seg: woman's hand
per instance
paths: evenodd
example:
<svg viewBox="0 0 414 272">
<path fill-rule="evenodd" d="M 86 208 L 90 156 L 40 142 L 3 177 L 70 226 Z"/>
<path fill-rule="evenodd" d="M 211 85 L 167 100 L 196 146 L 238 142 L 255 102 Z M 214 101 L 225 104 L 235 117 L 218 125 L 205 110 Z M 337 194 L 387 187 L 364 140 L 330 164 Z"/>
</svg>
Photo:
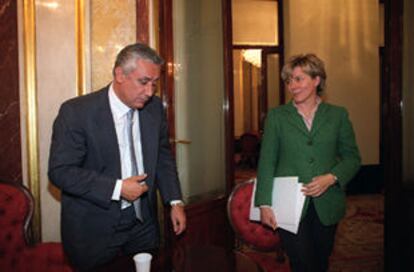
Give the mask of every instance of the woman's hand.
<svg viewBox="0 0 414 272">
<path fill-rule="evenodd" d="M 335 176 L 331 174 L 324 174 L 326 175 L 317 176 L 313 178 L 311 182 L 303 186 L 302 191 L 303 192 L 305 196 L 318 197 L 324 193 L 325 193 L 328 188 L 334 184 L 335 184 L 336 180 Z"/>
<path fill-rule="evenodd" d="M 260 216 L 261 222 L 262 224 L 271 228 L 274 230 L 277 228 L 277 224 L 274 212 L 273 212 L 272 208 L 268 207 L 260 207 Z"/>
</svg>

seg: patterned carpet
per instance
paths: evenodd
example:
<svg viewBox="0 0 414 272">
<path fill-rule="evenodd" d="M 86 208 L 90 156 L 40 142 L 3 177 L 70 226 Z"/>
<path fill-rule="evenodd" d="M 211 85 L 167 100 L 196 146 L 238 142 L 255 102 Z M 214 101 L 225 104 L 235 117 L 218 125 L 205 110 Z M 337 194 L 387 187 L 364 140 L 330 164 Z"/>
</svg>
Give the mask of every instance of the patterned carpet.
<svg viewBox="0 0 414 272">
<path fill-rule="evenodd" d="M 383 244 L 384 232 L 384 196 L 379 193 L 374 195 L 364 195 L 348 196 L 347 201 L 347 210 L 346 215 L 339 225 L 336 238 L 334 251 L 330 263 L 330 272 L 371 272 L 384 271 L 384 248 Z"/>
</svg>

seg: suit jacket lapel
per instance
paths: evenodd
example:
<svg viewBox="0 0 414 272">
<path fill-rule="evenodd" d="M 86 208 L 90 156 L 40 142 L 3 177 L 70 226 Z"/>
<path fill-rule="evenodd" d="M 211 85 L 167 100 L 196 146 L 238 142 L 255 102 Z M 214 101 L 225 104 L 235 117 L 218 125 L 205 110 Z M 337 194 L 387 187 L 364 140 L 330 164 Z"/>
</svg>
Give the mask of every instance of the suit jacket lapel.
<svg viewBox="0 0 414 272">
<path fill-rule="evenodd" d="M 140 124 L 141 140 L 142 152 L 144 168 L 145 173 L 149 174 L 154 172 L 153 166 L 153 162 L 157 159 L 154 157 L 155 153 L 150 150 L 157 150 L 157 147 L 154 145 L 157 143 L 158 135 L 154 135 L 154 132 L 158 130 L 155 127 L 156 122 L 152 119 L 154 118 L 151 113 L 148 109 L 150 107 L 145 107 L 139 112 Z"/>
<path fill-rule="evenodd" d="M 309 132 L 301 116 L 297 111 L 291 100 L 288 104 L 288 107 L 286 107 L 287 113 L 288 111 L 287 121 L 292 125 L 299 129 L 302 132 L 307 135 L 309 135 Z"/>
<path fill-rule="evenodd" d="M 319 106 L 316 113 L 315 114 L 311 130 L 311 134 L 312 136 L 316 134 L 323 124 L 324 123 L 328 120 L 329 115 L 327 111 L 327 106 L 326 104 L 322 102 Z"/>
<path fill-rule="evenodd" d="M 112 113 L 109 105 L 108 88 L 106 88 L 102 93 L 99 99 L 98 104 L 98 110 L 95 117 L 96 123 L 96 137 L 102 142 L 102 146 L 106 147 L 101 150 L 103 159 L 105 163 L 105 167 L 109 168 L 116 176 L 116 178 L 121 178 L 122 174 L 120 158 L 118 141 L 116 133 L 115 126 Z"/>
</svg>

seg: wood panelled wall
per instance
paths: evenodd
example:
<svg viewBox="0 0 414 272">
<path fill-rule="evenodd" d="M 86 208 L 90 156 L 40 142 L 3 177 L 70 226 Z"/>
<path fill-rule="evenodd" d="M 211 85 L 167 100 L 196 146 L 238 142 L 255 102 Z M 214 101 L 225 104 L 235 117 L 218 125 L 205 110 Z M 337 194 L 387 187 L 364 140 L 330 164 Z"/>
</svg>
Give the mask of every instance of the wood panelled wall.
<svg viewBox="0 0 414 272">
<path fill-rule="evenodd" d="M 0 0 L 0 83 L 0 175 L 0 181 L 22 182 L 21 153 L 20 111 L 19 92 L 18 49 L 17 12 L 17 0 Z"/>
<path fill-rule="evenodd" d="M 204 245 L 212 245 L 229 249 L 233 247 L 233 234 L 228 220 L 226 207 L 227 201 L 227 196 L 223 195 L 215 198 L 200 201 L 195 204 L 189 205 L 186 206 L 187 225 L 186 231 L 182 235 L 178 236 L 174 235 L 170 219 L 166 221 L 167 225 L 166 232 L 167 230 L 166 243 L 167 247 L 172 248 L 181 248 Z"/>
</svg>

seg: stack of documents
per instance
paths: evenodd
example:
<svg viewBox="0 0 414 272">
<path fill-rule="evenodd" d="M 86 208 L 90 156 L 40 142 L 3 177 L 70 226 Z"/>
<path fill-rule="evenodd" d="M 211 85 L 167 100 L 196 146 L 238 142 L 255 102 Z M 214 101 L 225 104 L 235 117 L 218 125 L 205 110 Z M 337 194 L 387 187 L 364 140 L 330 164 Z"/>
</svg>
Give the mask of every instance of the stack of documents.
<svg viewBox="0 0 414 272">
<path fill-rule="evenodd" d="M 272 195 L 272 208 L 275 214 L 277 226 L 295 234 L 297 233 L 305 198 L 304 194 L 301 192 L 302 184 L 298 182 L 298 177 L 276 177 L 274 180 Z M 255 179 L 251 203 L 250 216 L 250 220 L 256 221 L 260 221 L 260 208 L 255 206 L 254 205 L 254 199 L 257 181 Z"/>
</svg>

